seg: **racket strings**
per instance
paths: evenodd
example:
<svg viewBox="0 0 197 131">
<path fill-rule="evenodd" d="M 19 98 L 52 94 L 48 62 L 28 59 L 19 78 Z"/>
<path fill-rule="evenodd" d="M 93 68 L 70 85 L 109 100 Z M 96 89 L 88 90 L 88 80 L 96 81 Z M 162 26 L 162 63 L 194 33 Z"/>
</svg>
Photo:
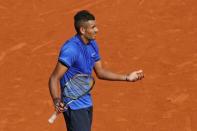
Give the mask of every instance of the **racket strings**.
<svg viewBox="0 0 197 131">
<path fill-rule="evenodd" d="M 72 78 L 74 79 L 72 79 L 66 83 L 64 90 L 64 96 L 67 97 L 71 98 L 72 99 L 76 99 L 90 91 L 93 85 L 94 81 L 94 79 L 90 76 L 86 75 L 82 76 L 84 75 L 79 75 L 74 77 Z"/>
<path fill-rule="evenodd" d="M 72 89 L 73 96 L 74 95 L 77 97 L 84 93 L 85 92 L 86 92 L 85 88 L 84 88 L 86 85 L 86 83 L 76 82 L 77 81 L 72 81 L 72 87 L 74 87 L 70 89 Z"/>
</svg>

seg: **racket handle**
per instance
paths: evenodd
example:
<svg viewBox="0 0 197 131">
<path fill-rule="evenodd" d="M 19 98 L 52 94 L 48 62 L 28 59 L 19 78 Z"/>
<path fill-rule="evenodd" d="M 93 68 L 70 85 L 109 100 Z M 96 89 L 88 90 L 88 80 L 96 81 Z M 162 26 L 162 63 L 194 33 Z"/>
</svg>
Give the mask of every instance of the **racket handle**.
<svg viewBox="0 0 197 131">
<path fill-rule="evenodd" d="M 57 117 L 58 113 L 55 111 L 48 120 L 49 123 L 52 124 L 53 124 L 55 120 Z"/>
<path fill-rule="evenodd" d="M 49 123 L 52 124 L 53 124 L 55 120 L 57 117 L 58 113 L 55 111 L 48 120 Z M 72 100 L 68 102 L 65 107 L 66 107 L 71 103 L 75 100 Z M 66 109 L 68 108 L 64 108 Z"/>
</svg>

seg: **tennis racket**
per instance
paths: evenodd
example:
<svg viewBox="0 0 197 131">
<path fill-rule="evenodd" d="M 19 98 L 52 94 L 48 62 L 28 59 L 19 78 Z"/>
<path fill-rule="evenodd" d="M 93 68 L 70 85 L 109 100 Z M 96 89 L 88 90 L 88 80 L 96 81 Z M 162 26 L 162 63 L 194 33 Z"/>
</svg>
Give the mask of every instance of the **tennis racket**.
<svg viewBox="0 0 197 131">
<path fill-rule="evenodd" d="M 68 107 L 69 104 L 76 100 L 85 95 L 91 91 L 95 83 L 95 82 L 94 78 L 90 75 L 86 74 L 77 74 L 73 77 L 65 84 L 63 92 L 63 97 L 65 98 L 69 98 L 72 100 L 65 104 L 67 105 L 64 106 Z M 55 119 L 57 118 L 58 112 L 55 111 L 52 115 L 48 120 L 48 121 L 50 124 L 54 123 Z"/>
</svg>

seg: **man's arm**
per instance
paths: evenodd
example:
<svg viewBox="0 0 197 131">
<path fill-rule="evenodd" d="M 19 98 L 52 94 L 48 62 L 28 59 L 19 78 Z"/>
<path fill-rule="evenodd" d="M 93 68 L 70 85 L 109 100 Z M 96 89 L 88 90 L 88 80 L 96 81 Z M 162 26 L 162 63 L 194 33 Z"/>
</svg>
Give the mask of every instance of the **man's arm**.
<svg viewBox="0 0 197 131">
<path fill-rule="evenodd" d="M 143 71 L 141 70 L 135 71 L 124 75 L 115 73 L 112 72 L 103 68 L 102 63 L 100 60 L 96 62 L 94 68 L 96 74 L 99 79 L 107 80 L 122 81 L 128 81 L 135 82 L 133 81 L 141 80 L 144 76 Z"/>
<path fill-rule="evenodd" d="M 57 111 L 61 112 L 63 109 L 62 107 L 61 109 L 61 105 L 63 108 L 63 104 L 61 102 L 60 95 L 58 91 L 59 87 L 59 83 L 61 78 L 63 75 L 68 69 L 68 68 L 59 62 L 58 62 L 56 66 L 49 79 L 49 87 L 50 93 L 54 103 L 54 105 Z"/>
</svg>

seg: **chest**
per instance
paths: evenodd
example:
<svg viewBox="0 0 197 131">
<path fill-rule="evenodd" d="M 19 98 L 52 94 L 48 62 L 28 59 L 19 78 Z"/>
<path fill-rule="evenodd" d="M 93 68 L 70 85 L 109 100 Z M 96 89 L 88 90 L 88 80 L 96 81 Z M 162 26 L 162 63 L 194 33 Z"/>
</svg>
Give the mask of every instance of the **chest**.
<svg viewBox="0 0 197 131">
<path fill-rule="evenodd" d="M 90 45 L 86 46 L 81 46 L 79 47 L 78 58 L 75 63 L 74 66 L 79 69 L 83 72 L 91 73 L 94 66 L 95 61 L 96 53 L 95 49 Z"/>
</svg>

